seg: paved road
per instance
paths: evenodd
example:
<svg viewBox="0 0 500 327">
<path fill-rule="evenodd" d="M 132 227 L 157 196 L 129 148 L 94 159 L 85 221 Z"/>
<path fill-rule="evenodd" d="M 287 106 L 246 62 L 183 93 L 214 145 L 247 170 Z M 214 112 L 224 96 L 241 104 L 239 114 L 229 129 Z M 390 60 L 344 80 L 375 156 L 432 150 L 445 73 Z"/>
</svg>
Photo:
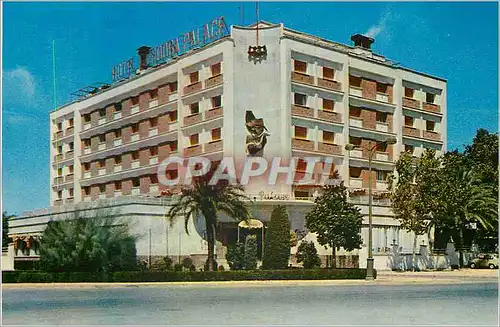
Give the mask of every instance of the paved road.
<svg viewBox="0 0 500 327">
<path fill-rule="evenodd" d="M 498 309 L 498 284 L 493 282 L 468 284 L 428 285 L 424 284 L 406 285 L 386 285 L 367 282 L 358 285 L 326 284 L 281 285 L 277 286 L 255 285 L 248 286 L 234 285 L 140 285 L 106 287 L 100 286 L 52 289 L 22 288 L 8 287 L 3 289 L 3 323 L 27 325 L 53 324 L 96 324 L 159 325 L 172 324 L 195 325 L 267 325 L 271 324 L 290 325 L 452 325 L 497 325 Z"/>
</svg>

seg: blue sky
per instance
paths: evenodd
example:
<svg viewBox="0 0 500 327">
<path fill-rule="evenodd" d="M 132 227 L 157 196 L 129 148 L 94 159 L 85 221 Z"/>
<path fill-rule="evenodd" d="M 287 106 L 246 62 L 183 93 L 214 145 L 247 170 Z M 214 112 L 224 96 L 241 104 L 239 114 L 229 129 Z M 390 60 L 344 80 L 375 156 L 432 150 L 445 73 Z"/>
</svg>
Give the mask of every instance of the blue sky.
<svg viewBox="0 0 500 327">
<path fill-rule="evenodd" d="M 52 40 L 56 40 L 57 80 L 57 104 L 61 105 L 70 99 L 70 93 L 93 82 L 110 82 L 112 65 L 135 55 L 137 48 L 142 45 L 157 45 L 203 24 L 211 19 L 223 15 L 228 24 L 241 24 L 241 17 L 238 9 L 243 3 L 4 3 L 3 20 L 3 166 L 3 209 L 19 214 L 26 210 L 46 207 L 49 203 L 49 113 L 52 109 Z M 350 36 L 355 33 L 373 33 L 376 41 L 374 47 L 375 51 L 410 68 L 446 78 L 448 82 L 448 149 L 460 148 L 471 140 L 479 127 L 498 132 L 498 3 L 310 3 L 260 2 L 260 19 L 272 22 L 282 22 L 288 27 L 339 42 L 350 44 Z M 255 21 L 255 4 L 247 1 L 245 7 L 245 25 Z"/>
</svg>

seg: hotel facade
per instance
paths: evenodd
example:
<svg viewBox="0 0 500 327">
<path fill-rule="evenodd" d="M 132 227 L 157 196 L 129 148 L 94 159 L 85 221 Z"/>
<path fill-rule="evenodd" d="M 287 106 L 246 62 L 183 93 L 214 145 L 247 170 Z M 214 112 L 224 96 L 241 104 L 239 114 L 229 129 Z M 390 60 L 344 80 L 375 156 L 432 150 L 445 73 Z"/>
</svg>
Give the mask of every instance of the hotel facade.
<svg viewBox="0 0 500 327">
<path fill-rule="evenodd" d="M 85 96 L 50 113 L 50 208 L 29 213 L 9 221 L 10 234 L 18 242 L 30 242 L 41 234 L 48 220 L 61 218 L 74 211 L 108 207 L 131 223 L 132 231 L 138 235 L 137 247 L 139 256 L 155 258 L 168 255 L 174 258 L 190 256 L 200 266 L 206 256 L 206 245 L 202 217 L 195 217 L 190 225 L 190 235 L 184 233 L 183 218 L 171 227 L 163 217 L 180 189 L 159 184 L 157 172 L 160 163 L 171 156 L 189 157 L 204 156 L 216 163 L 228 156 L 242 161 L 249 156 L 249 146 L 256 143 L 261 151 L 257 154 L 271 161 L 275 156 L 288 163 L 291 158 L 315 157 L 328 158 L 350 191 L 350 201 L 359 206 L 365 218 L 362 234 L 364 243 L 361 249 L 350 253 L 340 251 L 340 255 L 358 255 L 360 268 L 366 266 L 368 230 L 368 151 L 361 149 L 394 137 L 397 144 L 379 146 L 372 159 L 373 217 L 373 248 L 376 269 L 390 268 L 388 257 L 394 246 L 401 251 L 412 251 L 413 236 L 400 228 L 389 207 L 387 178 L 394 171 L 394 163 L 402 151 L 409 151 L 418 157 L 426 149 L 435 149 L 438 155 L 446 151 L 446 80 L 404 68 L 371 50 L 372 39 L 359 35 L 352 36 L 353 45 L 345 45 L 289 29 L 280 24 L 261 23 L 250 26 L 231 26 L 228 32 L 213 41 L 158 64 L 152 64 L 151 56 L 162 56 L 158 48 L 140 47 L 139 67 L 128 77 L 94 90 Z M 272 185 L 257 180 L 246 187 L 246 194 L 255 201 L 250 204 L 253 217 L 266 224 L 274 207 L 279 204 L 287 205 L 293 230 L 315 241 L 315 236 L 304 230 L 305 218 L 321 185 L 278 184 Z M 236 241 L 238 224 L 227 217 L 221 217 L 217 251 L 219 265 L 225 263 L 224 254 L 228 245 Z M 252 139 L 250 124 L 257 120 L 265 131 L 265 141 Z M 21 252 L 17 249 L 16 260 L 32 260 L 38 257 L 36 251 Z M 426 247 L 433 239 L 424 234 L 417 242 Z M 299 158 L 296 177 L 304 175 L 305 165 Z M 313 176 L 325 174 L 323 166 L 318 163 Z M 166 176 L 175 179 L 178 174 L 173 165 Z M 347 143 L 361 146 L 353 151 L 344 150 Z M 318 245 L 319 252 L 324 257 L 332 252 Z M 261 50 L 257 56 L 251 49 Z"/>
</svg>

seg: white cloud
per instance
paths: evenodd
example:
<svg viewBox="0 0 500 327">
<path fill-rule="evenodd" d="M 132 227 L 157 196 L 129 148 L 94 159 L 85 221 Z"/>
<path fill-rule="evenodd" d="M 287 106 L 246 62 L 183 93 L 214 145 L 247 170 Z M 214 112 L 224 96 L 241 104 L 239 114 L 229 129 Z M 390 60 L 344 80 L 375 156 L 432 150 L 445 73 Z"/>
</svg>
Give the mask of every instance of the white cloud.
<svg viewBox="0 0 500 327">
<path fill-rule="evenodd" d="M 8 100 L 13 101 L 19 103 L 27 104 L 31 104 L 35 96 L 36 88 L 36 84 L 34 76 L 25 68 L 21 67 L 17 67 L 17 68 L 5 71 L 3 75 L 3 96 Z"/>
<path fill-rule="evenodd" d="M 386 32 L 387 28 L 388 21 L 390 20 L 391 16 L 390 12 L 387 12 L 383 14 L 383 15 L 376 25 L 371 26 L 364 34 L 365 35 L 373 38 L 380 34 L 382 32 Z"/>
</svg>

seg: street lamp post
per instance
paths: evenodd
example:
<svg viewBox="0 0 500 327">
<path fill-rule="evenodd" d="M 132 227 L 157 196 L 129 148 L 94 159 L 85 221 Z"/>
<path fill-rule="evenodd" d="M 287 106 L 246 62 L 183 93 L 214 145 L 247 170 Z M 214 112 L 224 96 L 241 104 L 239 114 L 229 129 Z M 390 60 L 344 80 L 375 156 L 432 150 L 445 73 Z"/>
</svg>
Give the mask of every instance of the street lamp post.
<svg viewBox="0 0 500 327">
<path fill-rule="evenodd" d="M 368 188 L 368 214 L 369 222 L 368 245 L 368 254 L 367 263 L 366 280 L 373 280 L 374 278 L 373 270 L 374 266 L 374 260 L 372 250 L 372 192 L 372 158 L 374 151 L 379 145 L 383 144 L 392 145 L 398 141 L 395 138 L 391 137 L 386 140 L 381 142 L 376 142 L 371 148 L 367 148 L 350 144 L 346 144 L 345 149 L 348 151 L 354 150 L 356 147 L 366 149 L 368 152 L 368 163 L 369 167 Z"/>
</svg>

